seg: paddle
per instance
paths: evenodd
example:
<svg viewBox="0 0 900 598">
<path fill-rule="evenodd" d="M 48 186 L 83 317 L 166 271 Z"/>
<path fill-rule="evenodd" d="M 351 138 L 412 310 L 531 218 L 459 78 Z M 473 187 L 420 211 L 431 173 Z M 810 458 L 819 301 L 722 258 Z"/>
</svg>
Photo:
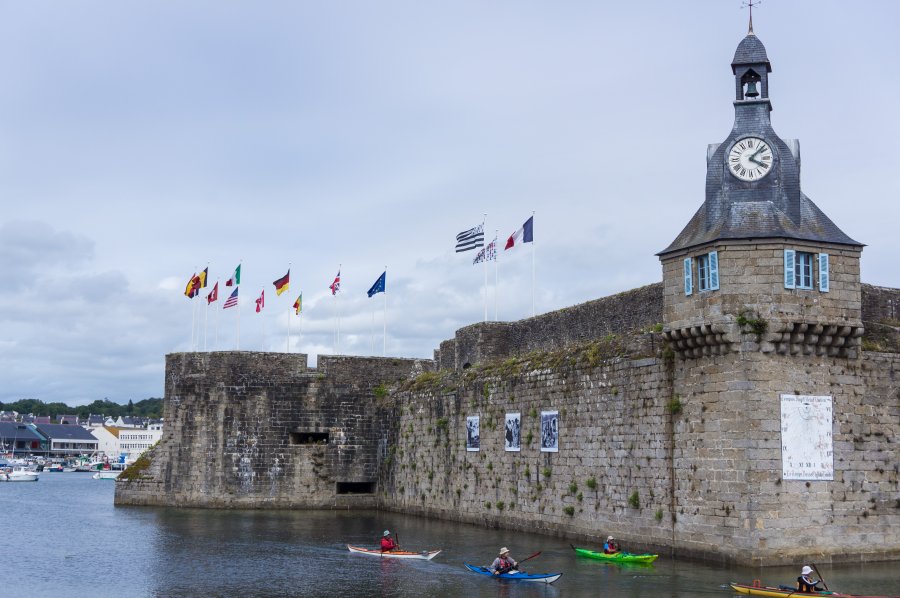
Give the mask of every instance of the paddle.
<svg viewBox="0 0 900 598">
<path fill-rule="evenodd" d="M 542 551 L 539 551 L 520 561 L 514 566 L 506 567 L 498 571 L 498 574 L 502 574 L 506 573 L 511 570 L 518 567 L 518 566 L 527 561 L 540 555 Z"/>
<path fill-rule="evenodd" d="M 829 591 L 827 584 L 815 564 L 811 564 L 812 567 L 815 571 L 823 585 L 826 591 Z"/>
<path fill-rule="evenodd" d="M 395 534 L 397 550 L 402 550 L 400 543 L 399 533 L 397 533 Z"/>
</svg>

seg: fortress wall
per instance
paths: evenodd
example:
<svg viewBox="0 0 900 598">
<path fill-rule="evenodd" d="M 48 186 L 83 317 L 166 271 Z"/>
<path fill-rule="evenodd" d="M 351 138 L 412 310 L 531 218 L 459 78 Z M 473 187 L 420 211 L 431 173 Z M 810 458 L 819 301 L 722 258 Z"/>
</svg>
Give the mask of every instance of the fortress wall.
<svg viewBox="0 0 900 598">
<path fill-rule="evenodd" d="M 875 286 L 862 283 L 861 287 L 862 301 L 862 318 L 864 322 L 882 322 L 886 320 L 892 320 L 896 326 L 900 319 L 900 289 Z"/>
<path fill-rule="evenodd" d="M 423 371 L 420 360 L 343 357 L 327 357 L 319 361 L 323 371 L 307 370 L 307 355 L 274 353 L 218 352 L 214 353 L 168 355 L 166 371 L 165 432 L 160 444 L 153 451 L 151 466 L 137 480 L 117 485 L 116 504 L 152 504 L 230 508 L 326 508 L 342 506 L 375 506 L 373 490 L 360 493 L 360 487 L 350 487 L 352 494 L 340 494 L 339 484 L 378 485 L 378 464 L 383 457 L 393 419 L 376 397 L 375 387 Z"/>
<path fill-rule="evenodd" d="M 443 372 L 395 395 L 401 416 L 396 457 L 385 487 L 387 508 L 454 520 L 576 537 L 596 542 L 610 533 L 628 539 L 629 548 L 668 546 L 672 535 L 671 500 L 671 418 L 666 367 L 657 357 L 617 356 L 624 344 L 593 344 L 578 350 L 502 362 L 493 367 L 471 368 L 463 373 Z M 540 412 L 549 410 L 559 411 L 559 453 L 540 451 Z M 505 413 L 521 414 L 521 452 L 504 451 Z M 466 451 L 466 416 L 480 415 L 481 442 L 479 452 Z"/>
<path fill-rule="evenodd" d="M 506 323 L 491 322 L 475 324 L 458 330 L 454 339 L 442 343 L 435 357 L 439 369 L 457 370 L 468 364 L 484 363 L 496 359 L 523 354 L 534 351 L 552 351 L 600 339 L 611 334 L 624 334 L 634 331 L 651 328 L 662 321 L 662 282 L 646 286 L 519 321 Z"/>
</svg>

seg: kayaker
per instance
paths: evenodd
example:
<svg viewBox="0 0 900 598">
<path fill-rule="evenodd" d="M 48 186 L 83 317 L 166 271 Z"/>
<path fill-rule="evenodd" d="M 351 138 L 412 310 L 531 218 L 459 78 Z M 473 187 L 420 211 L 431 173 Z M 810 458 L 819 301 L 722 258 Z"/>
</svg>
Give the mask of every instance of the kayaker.
<svg viewBox="0 0 900 598">
<path fill-rule="evenodd" d="M 798 592 L 803 593 L 811 593 L 823 591 L 823 588 L 816 587 L 820 580 L 814 580 L 810 577 L 813 572 L 812 567 L 806 565 L 801 569 L 801 574 L 798 578 Z"/>
<path fill-rule="evenodd" d="M 603 550 L 605 554 L 614 554 L 619 553 L 621 549 L 617 542 L 615 541 L 614 537 L 610 535 L 607 539 L 603 546 Z"/>
<path fill-rule="evenodd" d="M 510 551 L 505 547 L 500 549 L 499 555 L 493 562 L 490 568 L 491 572 L 495 575 L 512 572 L 515 571 L 518 563 L 510 557 Z"/>
<path fill-rule="evenodd" d="M 381 540 L 381 552 L 388 552 L 400 549 L 400 547 L 398 543 L 394 541 L 389 530 L 385 530 L 383 533 L 383 536 Z"/>
</svg>

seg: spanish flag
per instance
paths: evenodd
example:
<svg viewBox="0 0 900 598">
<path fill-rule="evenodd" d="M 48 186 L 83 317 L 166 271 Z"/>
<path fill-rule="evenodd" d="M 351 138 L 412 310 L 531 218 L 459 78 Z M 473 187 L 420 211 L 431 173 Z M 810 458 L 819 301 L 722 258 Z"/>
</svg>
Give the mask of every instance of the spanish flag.
<svg viewBox="0 0 900 598">
<path fill-rule="evenodd" d="M 298 297 L 293 306 L 298 316 L 301 313 L 302 309 L 302 292 Z"/>
<path fill-rule="evenodd" d="M 281 278 L 273 282 L 276 290 L 276 294 L 279 296 L 285 291 L 289 290 L 289 282 L 290 270 L 288 270 L 287 274 Z"/>
</svg>

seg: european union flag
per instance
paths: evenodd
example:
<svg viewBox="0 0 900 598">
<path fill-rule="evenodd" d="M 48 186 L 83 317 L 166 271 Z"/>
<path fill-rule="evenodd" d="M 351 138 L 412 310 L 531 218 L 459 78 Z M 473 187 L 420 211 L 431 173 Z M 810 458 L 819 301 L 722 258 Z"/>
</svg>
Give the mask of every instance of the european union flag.
<svg viewBox="0 0 900 598">
<path fill-rule="evenodd" d="M 369 298 L 378 293 L 381 293 L 385 292 L 386 276 L 386 270 L 375 282 L 372 286 L 367 293 Z"/>
</svg>

